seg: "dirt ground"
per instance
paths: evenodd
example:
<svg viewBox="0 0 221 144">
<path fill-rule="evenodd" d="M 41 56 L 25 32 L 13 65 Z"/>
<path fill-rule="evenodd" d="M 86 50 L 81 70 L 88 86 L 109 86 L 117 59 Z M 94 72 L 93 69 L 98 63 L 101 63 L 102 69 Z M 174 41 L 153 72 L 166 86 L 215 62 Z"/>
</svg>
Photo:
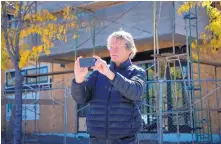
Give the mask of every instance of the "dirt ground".
<svg viewBox="0 0 221 144">
<path fill-rule="evenodd" d="M 24 143 L 25 144 L 63 144 L 65 143 L 64 141 L 64 137 L 58 136 L 29 136 L 25 138 Z M 66 144 L 87 144 L 89 143 L 89 139 L 87 138 L 75 138 L 67 137 L 66 139 Z M 146 140 L 144 141 L 139 141 L 139 144 L 158 144 L 158 142 L 156 141 L 150 141 Z M 12 141 L 5 140 L 4 137 L 2 137 L 1 142 L 1 144 L 12 144 Z M 179 144 L 177 143 L 165 142 L 162 144 Z M 178 143 L 181 144 L 191 144 L 190 142 L 186 142 L 184 143 Z M 205 144 L 212 144 L 210 143 L 202 143 Z"/>
</svg>

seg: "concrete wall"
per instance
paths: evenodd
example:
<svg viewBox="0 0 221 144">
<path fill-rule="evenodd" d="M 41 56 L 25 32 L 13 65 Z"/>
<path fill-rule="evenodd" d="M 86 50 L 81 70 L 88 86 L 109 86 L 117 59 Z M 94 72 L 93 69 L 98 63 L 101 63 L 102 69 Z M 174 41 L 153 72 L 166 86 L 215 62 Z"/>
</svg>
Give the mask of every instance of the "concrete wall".
<svg viewBox="0 0 221 144">
<path fill-rule="evenodd" d="M 92 16 L 92 18 L 96 23 L 95 34 L 96 32 L 95 41 L 95 47 L 102 46 L 106 46 L 106 41 L 108 37 L 112 32 L 117 31 L 121 28 L 129 32 L 133 35 L 134 39 L 138 40 L 151 38 L 152 40 L 153 34 L 153 19 L 152 6 L 152 2 L 130 2 L 117 6 L 115 6 L 96 11 Z M 175 33 L 183 35 L 184 42 L 185 40 L 185 32 L 183 31 L 183 27 L 179 29 L 179 25 L 183 25 L 183 21 L 181 17 L 176 14 L 178 13 L 174 11 L 173 8 L 172 2 L 161 2 L 161 9 L 160 17 L 158 20 L 158 33 L 159 37 L 172 33 L 171 29 L 172 19 L 172 15 L 175 14 L 176 24 L 176 28 Z M 51 55 L 64 53 L 74 51 L 76 44 L 76 39 L 74 40 L 72 39 L 73 31 L 69 31 L 68 34 L 69 34 L 67 43 L 59 42 L 55 42 L 56 46 L 52 48 Z M 87 32 L 83 29 L 79 29 L 78 32 L 80 36 L 77 41 L 78 49 L 93 49 L 92 40 L 92 36 L 91 31 Z M 79 17 L 79 21 L 84 20 L 90 23 L 90 16 L 88 13 L 84 13 Z M 157 2 L 157 11 L 160 11 L 160 2 Z M 177 2 L 175 2 L 175 8 L 179 7 L 178 6 Z M 157 13 L 157 19 L 159 16 Z M 62 52 L 60 49 L 62 46 Z M 170 41 L 172 38 L 170 36 Z"/>
</svg>

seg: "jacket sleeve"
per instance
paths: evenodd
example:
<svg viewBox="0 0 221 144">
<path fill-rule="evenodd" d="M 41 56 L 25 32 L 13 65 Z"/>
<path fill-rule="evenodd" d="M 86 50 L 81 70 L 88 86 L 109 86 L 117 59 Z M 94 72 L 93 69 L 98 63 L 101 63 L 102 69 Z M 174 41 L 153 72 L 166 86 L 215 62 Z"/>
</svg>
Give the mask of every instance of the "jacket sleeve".
<svg viewBox="0 0 221 144">
<path fill-rule="evenodd" d="M 119 73 L 118 72 L 114 72 L 115 74 L 115 76 L 113 80 L 110 80 L 110 81 L 115 88 L 128 99 L 135 101 L 141 101 L 141 96 L 142 96 L 144 92 L 144 88 L 146 85 L 147 78 L 146 73 L 143 69 L 138 69 L 140 70 L 135 70 L 135 71 L 131 78 L 129 79 L 128 79 Z"/>
<path fill-rule="evenodd" d="M 91 91 L 92 93 L 93 86 L 95 86 L 97 78 L 98 73 L 96 72 L 98 71 L 93 71 L 84 82 L 80 83 L 77 83 L 75 79 L 75 77 L 72 81 L 71 90 L 71 94 L 73 98 L 76 102 L 80 104 L 84 104 L 89 102 L 91 98 Z"/>
</svg>

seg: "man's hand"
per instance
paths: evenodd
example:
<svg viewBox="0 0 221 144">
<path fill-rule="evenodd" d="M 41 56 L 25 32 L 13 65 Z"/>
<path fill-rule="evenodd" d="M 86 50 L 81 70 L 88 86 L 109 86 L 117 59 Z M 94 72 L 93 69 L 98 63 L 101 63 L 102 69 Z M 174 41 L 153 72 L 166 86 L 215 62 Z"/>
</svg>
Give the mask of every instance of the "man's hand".
<svg viewBox="0 0 221 144">
<path fill-rule="evenodd" d="M 88 72 L 88 68 L 81 68 L 79 63 L 79 59 L 83 57 L 81 56 L 77 58 L 75 62 L 74 69 L 75 79 L 77 83 L 82 83 L 84 81 L 85 77 L 86 76 Z"/>
<path fill-rule="evenodd" d="M 97 70 L 102 74 L 109 78 L 111 80 L 113 80 L 115 76 L 115 75 L 109 68 L 106 62 L 107 61 L 102 60 L 99 56 L 94 56 L 92 57 L 96 58 L 96 62 L 94 67 L 91 67 L 92 69 Z"/>
</svg>

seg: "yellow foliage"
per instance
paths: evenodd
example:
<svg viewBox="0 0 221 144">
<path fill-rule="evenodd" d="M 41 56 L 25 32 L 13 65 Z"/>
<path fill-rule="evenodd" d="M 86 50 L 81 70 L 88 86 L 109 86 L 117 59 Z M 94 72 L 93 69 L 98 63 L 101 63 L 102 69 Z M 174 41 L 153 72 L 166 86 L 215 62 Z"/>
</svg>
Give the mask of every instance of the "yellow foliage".
<svg viewBox="0 0 221 144">
<path fill-rule="evenodd" d="M 3 70 L 7 68 L 7 62 L 9 58 L 9 55 L 6 49 L 6 45 L 4 37 L 4 33 L 2 30 L 1 35 L 1 69 Z"/>
<path fill-rule="evenodd" d="M 170 67 L 170 72 L 173 77 L 181 78 L 181 71 L 178 69 L 174 67 Z"/>
<path fill-rule="evenodd" d="M 45 50 L 45 54 L 48 55 L 50 54 L 50 50 Z"/>
<path fill-rule="evenodd" d="M 18 2 L 15 2 L 15 17 L 17 17 L 19 12 L 19 6 Z"/>
<path fill-rule="evenodd" d="M 29 59 L 29 58 L 31 55 L 31 51 L 30 50 L 26 50 L 25 52 L 21 54 L 21 56 L 19 64 L 19 68 L 23 68 Z"/>
<path fill-rule="evenodd" d="M 77 23 L 73 22 L 71 24 L 71 28 L 75 28 L 76 24 Z"/>
<path fill-rule="evenodd" d="M 27 14 L 24 18 L 24 20 L 28 20 L 32 22 L 36 22 L 34 23 L 39 22 L 52 21 L 56 21 L 57 19 L 58 18 L 49 12 L 47 11 L 49 10 L 41 10 L 43 11 L 39 11 L 35 14 Z"/>
<path fill-rule="evenodd" d="M 196 2 L 191 1 L 189 2 L 184 2 L 184 4 L 180 6 L 180 8 L 178 10 L 178 14 L 180 14 L 184 12 L 188 12 L 189 10 L 190 9 L 194 7 L 192 6 L 194 6 L 198 3 Z"/>
<path fill-rule="evenodd" d="M 209 44 L 208 47 L 213 49 L 209 52 L 215 53 L 214 49 L 219 48 L 221 48 L 221 11 L 216 8 L 215 8 L 211 6 L 212 2 L 213 1 L 200 1 L 198 2 L 184 2 L 184 4 L 180 6 L 179 10 L 178 8 L 178 13 L 180 14 L 184 12 L 187 12 L 192 8 L 197 5 L 197 6 L 201 7 L 205 7 L 207 11 L 207 15 L 208 13 L 210 23 L 205 27 L 205 31 L 200 34 L 200 38 L 202 39 L 203 44 Z M 192 48 L 198 47 L 197 46 L 195 42 L 194 42 L 191 44 Z M 196 58 L 194 59 L 197 59 L 196 55 L 192 55 Z"/>
<path fill-rule="evenodd" d="M 38 47 L 37 45 L 37 49 L 40 54 L 43 50 L 43 45 L 39 45 Z"/>
<path fill-rule="evenodd" d="M 215 45 L 217 42 L 217 40 L 215 39 L 213 39 L 209 42 L 213 45 Z"/>
<path fill-rule="evenodd" d="M 73 39 L 75 39 L 79 37 L 77 36 L 79 35 L 75 34 L 73 35 Z"/>
<path fill-rule="evenodd" d="M 76 17 L 73 11 L 72 11 L 70 6 L 66 6 L 68 7 L 64 8 L 63 12 L 63 16 L 64 20 L 76 20 Z"/>
<path fill-rule="evenodd" d="M 196 40 L 192 42 L 191 46 L 193 49 L 197 48 L 197 41 Z"/>
<path fill-rule="evenodd" d="M 203 1 L 202 3 L 202 7 L 206 7 L 211 5 L 212 3 L 212 1 Z"/>
<path fill-rule="evenodd" d="M 197 60 L 198 62 L 198 55 L 197 54 L 193 52 L 192 55 L 193 60 Z"/>
<path fill-rule="evenodd" d="M 74 29 L 78 28 L 78 23 L 75 22 L 77 18 L 73 12 L 70 6 L 69 6 L 64 9 L 63 10 L 63 17 L 59 17 L 64 21 L 61 23 L 57 23 L 58 16 L 62 16 L 60 15 L 53 14 L 46 10 L 39 11 L 34 14 L 27 14 L 24 16 L 22 21 L 25 22 L 24 26 L 25 27 L 20 30 L 19 31 L 19 41 L 20 45 L 15 43 L 16 38 L 16 34 L 14 33 L 10 33 L 9 32 L 10 36 L 14 36 L 13 41 L 9 43 L 14 47 L 18 45 L 19 45 L 19 49 L 20 59 L 19 66 L 20 68 L 24 67 L 28 60 L 37 60 L 39 55 L 44 52 L 47 55 L 51 54 L 50 53 L 50 48 L 54 46 L 54 40 L 58 39 L 65 42 L 68 40 L 67 33 L 69 29 Z M 33 34 L 37 34 L 41 41 L 41 43 L 42 44 L 31 47 L 26 43 L 23 41 Z M 5 62 L 9 57 L 8 53 L 5 48 L 5 42 L 4 37 L 2 32 L 2 37 L 1 45 L 2 53 L 2 67 L 4 62 L 5 65 Z M 15 7 L 15 13 L 19 14 L 19 2 L 16 2 Z M 72 36 L 75 38 L 80 37 L 76 34 Z M 23 4 L 22 9 L 26 9 Z M 86 22 L 84 22 L 84 25 L 86 25 Z"/>
<path fill-rule="evenodd" d="M 7 52 L 7 51 L 4 50 L 4 52 L 2 49 L 1 54 L 1 70 L 3 70 L 7 69 L 7 61 L 8 63 L 9 56 Z"/>
<path fill-rule="evenodd" d="M 3 70 L 7 68 L 7 64 L 9 57 L 8 53 L 5 48 L 1 47 L 1 69 Z"/>
<path fill-rule="evenodd" d="M 27 43 L 23 44 L 19 47 L 19 53 L 22 54 L 28 47 L 29 49 L 29 44 L 25 44 Z"/>
</svg>

